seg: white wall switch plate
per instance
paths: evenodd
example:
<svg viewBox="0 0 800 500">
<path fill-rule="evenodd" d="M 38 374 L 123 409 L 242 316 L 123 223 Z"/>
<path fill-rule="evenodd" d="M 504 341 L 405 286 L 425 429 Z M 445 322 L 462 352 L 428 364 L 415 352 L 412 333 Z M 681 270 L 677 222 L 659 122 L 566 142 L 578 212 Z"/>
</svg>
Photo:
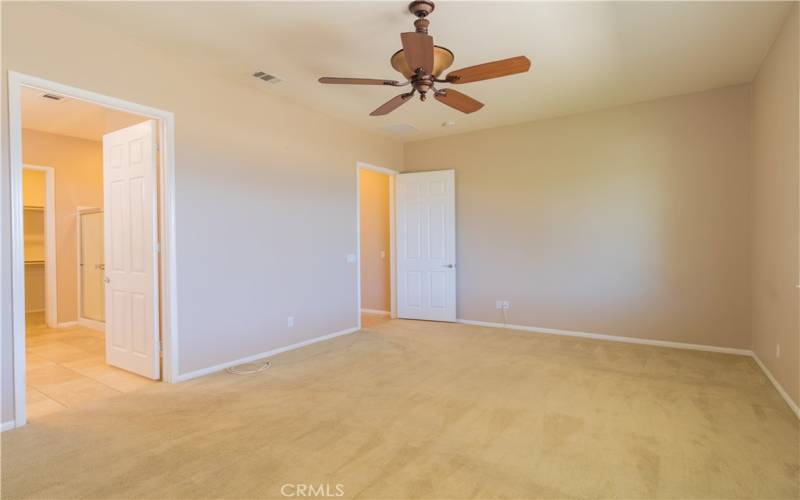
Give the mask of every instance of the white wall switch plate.
<svg viewBox="0 0 800 500">
<path fill-rule="evenodd" d="M 347 254 L 346 257 L 346 262 L 349 263 L 354 263 L 356 260 L 356 255 L 354 254 Z"/>
<path fill-rule="evenodd" d="M 287 318 L 287 326 L 289 327 L 293 327 L 294 325 L 294 317 L 291 316 Z"/>
</svg>

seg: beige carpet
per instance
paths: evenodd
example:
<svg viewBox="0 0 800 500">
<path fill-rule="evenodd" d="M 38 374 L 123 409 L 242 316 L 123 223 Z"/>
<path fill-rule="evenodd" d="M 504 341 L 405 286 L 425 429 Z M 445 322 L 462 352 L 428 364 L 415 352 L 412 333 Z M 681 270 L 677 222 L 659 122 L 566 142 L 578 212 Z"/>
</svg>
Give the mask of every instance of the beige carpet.
<svg viewBox="0 0 800 500">
<path fill-rule="evenodd" d="M 435 323 L 394 321 L 374 324 L 368 330 L 275 357 L 271 369 L 252 377 L 220 373 L 178 385 L 158 384 L 127 394 L 63 411 L 2 435 L 2 498 L 265 498 L 297 493 L 298 484 L 328 487 L 328 494 L 364 498 L 798 498 L 798 421 L 750 358 Z"/>
</svg>

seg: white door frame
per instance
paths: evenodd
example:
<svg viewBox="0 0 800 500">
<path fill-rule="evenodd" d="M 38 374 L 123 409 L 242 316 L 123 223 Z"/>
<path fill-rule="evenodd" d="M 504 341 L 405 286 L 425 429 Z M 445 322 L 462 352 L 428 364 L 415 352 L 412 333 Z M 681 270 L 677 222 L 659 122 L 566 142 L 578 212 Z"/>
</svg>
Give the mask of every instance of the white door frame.
<svg viewBox="0 0 800 500">
<path fill-rule="evenodd" d="M 53 167 L 24 164 L 22 169 L 44 172 L 45 176 L 45 197 L 44 212 L 45 226 L 44 230 L 45 236 L 44 244 L 45 248 L 45 323 L 50 328 L 58 327 L 57 306 L 57 276 L 55 221 L 55 172 Z M 24 242 L 23 244 L 23 256 L 24 254 Z"/>
<path fill-rule="evenodd" d="M 358 328 L 362 328 L 361 315 L 361 300 L 362 296 L 361 281 L 361 234 L 360 201 L 361 196 L 360 181 L 360 173 L 362 169 L 389 175 L 389 225 L 390 243 L 389 247 L 390 257 L 390 318 L 396 318 L 396 290 L 395 229 L 395 176 L 400 173 L 394 170 L 369 164 L 365 162 L 356 161 L 356 225 L 357 231 L 356 235 L 357 295 L 357 308 Z"/>
<path fill-rule="evenodd" d="M 11 244 L 12 318 L 14 382 L 15 428 L 26 424 L 25 391 L 25 323 L 24 294 L 24 265 L 22 185 L 22 124 L 21 91 L 24 86 L 61 95 L 157 120 L 159 124 L 159 206 L 160 269 L 156 279 L 161 296 L 160 307 L 160 331 L 163 344 L 162 361 L 162 379 L 167 382 L 178 382 L 178 329 L 176 281 L 175 216 L 175 122 L 173 113 L 9 70 L 8 77 L 10 171 L 11 220 Z"/>
<path fill-rule="evenodd" d="M 95 207 L 78 207 L 76 211 L 76 235 L 77 247 L 76 251 L 77 295 L 77 323 L 82 326 L 101 332 L 105 332 L 105 323 L 82 316 L 82 291 L 83 283 L 81 262 L 82 264 L 82 223 L 81 216 L 85 214 L 99 213 L 103 213 L 103 209 Z"/>
</svg>

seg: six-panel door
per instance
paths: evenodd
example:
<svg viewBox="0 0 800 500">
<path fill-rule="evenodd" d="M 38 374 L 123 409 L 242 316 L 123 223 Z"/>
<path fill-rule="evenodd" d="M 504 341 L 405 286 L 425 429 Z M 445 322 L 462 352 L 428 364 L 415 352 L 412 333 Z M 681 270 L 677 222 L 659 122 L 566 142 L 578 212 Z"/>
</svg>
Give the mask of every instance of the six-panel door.
<svg viewBox="0 0 800 500">
<path fill-rule="evenodd" d="M 156 230 L 156 175 L 157 171 L 156 124 L 151 120 L 105 135 L 103 140 L 104 160 L 105 263 L 106 359 L 109 364 L 155 379 L 160 377 L 156 283 L 157 275 Z"/>
<path fill-rule="evenodd" d="M 446 321 L 456 321 L 455 218 L 455 190 L 453 170 L 399 174 L 396 182 L 397 208 L 397 298 L 398 314 L 399 318 Z"/>
</svg>

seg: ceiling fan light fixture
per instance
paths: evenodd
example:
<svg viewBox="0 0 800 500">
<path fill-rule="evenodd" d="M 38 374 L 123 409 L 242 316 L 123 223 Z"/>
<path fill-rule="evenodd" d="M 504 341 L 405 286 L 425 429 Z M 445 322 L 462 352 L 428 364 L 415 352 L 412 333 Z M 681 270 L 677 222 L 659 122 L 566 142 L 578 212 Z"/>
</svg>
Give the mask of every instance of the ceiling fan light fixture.
<svg viewBox="0 0 800 500">
<path fill-rule="evenodd" d="M 433 55 L 433 70 L 431 74 L 437 78 L 448 68 L 454 63 L 454 56 L 453 52 L 446 48 L 441 46 L 434 46 Z M 400 49 L 391 56 L 390 61 L 392 67 L 403 75 L 407 79 L 411 79 L 415 72 L 410 68 L 406 60 L 404 50 Z"/>
<path fill-rule="evenodd" d="M 425 101 L 430 92 L 436 100 L 467 115 L 482 108 L 484 104 L 458 91 L 448 88 L 442 88 L 438 84 L 460 84 L 487 80 L 527 72 L 530 68 L 530 60 L 524 55 L 477 65 L 449 72 L 446 77 L 441 78 L 442 73 L 450 67 L 454 60 L 453 52 L 442 46 L 434 45 L 434 39 L 429 33 L 430 21 L 426 18 L 434 9 L 433 0 L 413 0 L 409 6 L 409 11 L 417 17 L 414 23 L 415 31 L 400 33 L 402 49 L 394 53 L 390 58 L 390 65 L 405 77 L 405 82 L 381 79 L 366 78 L 322 77 L 317 80 L 324 84 L 369 85 L 385 85 L 397 87 L 411 86 L 410 91 L 396 96 L 370 113 L 371 116 L 382 116 L 390 113 L 415 96 L 419 96 L 420 101 Z"/>
</svg>

